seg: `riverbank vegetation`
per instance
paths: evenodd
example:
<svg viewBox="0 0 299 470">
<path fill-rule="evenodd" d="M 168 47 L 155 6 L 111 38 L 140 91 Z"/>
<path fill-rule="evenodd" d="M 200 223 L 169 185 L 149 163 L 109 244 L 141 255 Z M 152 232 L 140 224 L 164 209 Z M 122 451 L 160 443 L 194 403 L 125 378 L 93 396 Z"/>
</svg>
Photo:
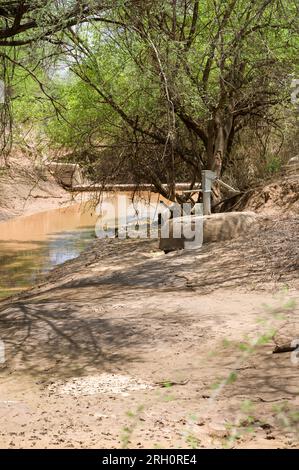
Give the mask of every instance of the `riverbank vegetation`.
<svg viewBox="0 0 299 470">
<path fill-rule="evenodd" d="M 296 1 L 267 0 L 255 2 L 246 0 L 214 1 L 183 0 L 171 1 L 79 1 L 45 0 L 30 2 L 1 2 L 0 16 L 1 28 L 0 41 L 1 77 L 7 85 L 6 103 L 2 108 L 2 144 L 7 161 L 13 138 L 25 145 L 29 137 L 50 153 L 81 164 L 91 179 L 103 182 L 153 183 L 159 193 L 174 201 L 176 195 L 175 182 L 190 181 L 190 187 L 201 180 L 201 169 L 212 169 L 228 183 L 240 190 L 247 189 L 257 181 L 279 171 L 286 160 L 298 152 L 296 141 L 296 106 L 291 102 L 292 82 L 297 76 L 298 6 Z"/>
</svg>

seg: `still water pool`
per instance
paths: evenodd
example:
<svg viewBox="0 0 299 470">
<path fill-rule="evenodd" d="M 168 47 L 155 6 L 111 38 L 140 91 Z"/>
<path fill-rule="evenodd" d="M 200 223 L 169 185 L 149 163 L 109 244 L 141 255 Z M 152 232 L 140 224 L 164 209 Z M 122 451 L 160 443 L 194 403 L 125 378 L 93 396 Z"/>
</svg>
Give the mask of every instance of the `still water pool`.
<svg viewBox="0 0 299 470">
<path fill-rule="evenodd" d="M 32 286 L 41 280 L 55 266 L 77 257 L 96 237 L 96 222 L 100 220 L 111 224 L 111 213 L 118 204 L 118 197 L 115 193 L 113 196 L 108 196 L 102 204 L 100 211 L 95 209 L 91 204 L 74 204 L 68 207 L 39 213 L 24 217 L 20 217 L 0 223 L 0 299 Z M 149 206 L 155 211 L 158 203 L 158 196 L 153 195 L 150 204 L 143 198 L 128 211 L 132 214 L 138 206 L 139 216 L 143 217 L 142 210 L 147 210 Z M 124 195 L 129 205 L 131 204 L 129 195 Z"/>
</svg>

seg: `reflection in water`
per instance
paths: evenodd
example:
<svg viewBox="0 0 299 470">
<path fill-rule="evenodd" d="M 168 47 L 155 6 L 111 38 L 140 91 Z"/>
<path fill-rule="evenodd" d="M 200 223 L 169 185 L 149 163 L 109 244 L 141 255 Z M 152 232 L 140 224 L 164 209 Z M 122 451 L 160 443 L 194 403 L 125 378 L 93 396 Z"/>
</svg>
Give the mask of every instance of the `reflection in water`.
<svg viewBox="0 0 299 470">
<path fill-rule="evenodd" d="M 91 240 L 95 238 L 94 228 L 90 226 L 90 229 L 81 230 L 70 232 L 62 232 L 58 235 L 39 243 L 34 242 L 35 244 L 34 248 L 25 249 L 24 244 L 21 245 L 22 249 L 15 251 L 15 242 L 11 245 L 12 250 L 6 249 L 5 252 L 1 250 L 1 241 L 0 244 L 0 295 L 2 298 L 16 291 L 30 287 L 40 280 L 48 272 L 55 266 L 78 256 L 82 250 L 87 247 Z"/>
<path fill-rule="evenodd" d="M 17 291 L 30 287 L 36 283 L 55 266 L 78 256 L 96 236 L 95 231 L 96 223 L 100 216 L 105 222 L 111 222 L 111 211 L 106 209 L 117 206 L 117 194 L 106 196 L 106 201 L 110 201 L 108 206 L 103 205 L 101 210 L 97 211 L 87 204 L 83 205 L 75 204 L 69 207 L 40 213 L 25 217 L 21 217 L 0 223 L 0 298 L 6 297 Z M 139 217 L 142 216 L 142 207 L 148 207 L 144 200 L 138 207 Z M 152 196 L 151 200 L 153 207 L 157 207 L 158 196 Z"/>
<path fill-rule="evenodd" d="M 49 211 L 0 223 L 0 297 L 6 297 L 14 292 L 27 288 L 33 285 L 55 266 L 78 256 L 83 249 L 95 238 L 94 226 L 97 217 L 93 210 L 87 206 L 74 205 L 67 208 Z"/>
</svg>

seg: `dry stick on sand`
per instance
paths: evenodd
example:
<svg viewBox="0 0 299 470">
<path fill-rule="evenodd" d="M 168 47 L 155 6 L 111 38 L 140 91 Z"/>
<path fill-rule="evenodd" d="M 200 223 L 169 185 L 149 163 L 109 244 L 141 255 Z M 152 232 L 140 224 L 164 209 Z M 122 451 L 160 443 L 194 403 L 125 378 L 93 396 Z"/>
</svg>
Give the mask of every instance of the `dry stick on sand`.
<svg viewBox="0 0 299 470">
<path fill-rule="evenodd" d="M 290 343 L 285 343 L 281 345 L 277 345 L 273 351 L 273 354 L 279 353 L 283 353 L 295 351 L 297 348 L 298 350 L 298 345 L 292 345 L 291 341 Z"/>
</svg>

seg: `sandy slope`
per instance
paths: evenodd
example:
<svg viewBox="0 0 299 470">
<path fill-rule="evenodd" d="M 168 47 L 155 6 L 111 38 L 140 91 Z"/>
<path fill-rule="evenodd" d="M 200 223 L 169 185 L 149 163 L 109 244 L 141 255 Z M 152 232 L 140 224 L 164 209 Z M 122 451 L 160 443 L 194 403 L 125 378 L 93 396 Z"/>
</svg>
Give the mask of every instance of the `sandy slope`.
<svg viewBox="0 0 299 470">
<path fill-rule="evenodd" d="M 165 255 L 157 250 L 157 241 L 98 241 L 77 259 L 58 267 L 43 284 L 8 301 L 0 303 L 0 336 L 6 343 L 6 358 L 0 382 L 0 447 L 184 447 L 188 446 L 211 447 L 298 447 L 298 418 L 294 411 L 298 410 L 298 365 L 293 364 L 290 353 L 273 355 L 273 328 L 279 329 L 274 338 L 279 343 L 299 337 L 298 306 L 298 218 L 273 221 L 247 237 L 223 243 L 206 245 L 202 249 Z M 257 344 L 249 354 L 244 345 Z"/>
<path fill-rule="evenodd" d="M 30 160 L 24 156 L 16 159 L 12 159 L 10 168 L 0 167 L 0 221 L 22 215 L 29 215 L 34 213 L 58 208 L 70 204 L 72 199 L 70 194 L 57 184 L 55 180 L 46 170 L 42 172 L 38 167 L 37 169 Z"/>
</svg>

